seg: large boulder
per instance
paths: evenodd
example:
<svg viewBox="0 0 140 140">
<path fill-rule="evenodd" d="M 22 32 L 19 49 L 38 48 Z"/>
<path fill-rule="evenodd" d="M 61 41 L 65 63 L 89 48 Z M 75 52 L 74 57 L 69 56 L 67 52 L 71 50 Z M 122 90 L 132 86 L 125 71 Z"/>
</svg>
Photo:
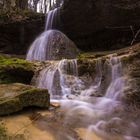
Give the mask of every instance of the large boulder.
<svg viewBox="0 0 140 140">
<path fill-rule="evenodd" d="M 72 59 L 76 58 L 79 53 L 79 51 L 73 41 L 69 39 L 66 35 L 61 32 L 57 30 L 50 30 L 43 32 L 33 43 L 31 46 L 27 55 L 27 60 L 38 60 L 42 61 L 47 60 L 55 60 L 68 59 Z"/>
<path fill-rule="evenodd" d="M 12 84 L 1 84 L 0 87 L 0 115 L 7 115 L 21 110 L 25 107 L 34 106 L 46 108 L 48 108 L 50 103 L 50 98 L 47 90 L 45 89 L 38 89 L 34 87 L 22 84 L 16 83 Z"/>
</svg>

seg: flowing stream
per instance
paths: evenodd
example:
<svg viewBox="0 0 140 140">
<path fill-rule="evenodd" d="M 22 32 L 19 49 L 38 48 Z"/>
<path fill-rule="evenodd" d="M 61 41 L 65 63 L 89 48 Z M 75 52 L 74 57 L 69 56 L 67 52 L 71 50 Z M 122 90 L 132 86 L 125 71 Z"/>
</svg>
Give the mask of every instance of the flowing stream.
<svg viewBox="0 0 140 140">
<path fill-rule="evenodd" d="M 36 81 L 36 86 L 40 88 L 47 88 L 51 96 L 51 102 L 60 103 L 61 107 L 63 116 L 62 125 L 65 128 L 75 129 L 80 128 L 86 128 L 85 134 L 86 133 L 84 140 L 94 140 L 89 135 L 89 133 L 94 133 L 99 136 L 100 136 L 102 140 L 139 140 L 140 138 L 138 131 L 139 129 L 137 124 L 137 120 L 131 120 L 130 114 L 124 111 L 125 107 L 121 99 L 125 86 L 126 78 L 123 72 L 123 68 L 120 57 L 114 55 L 110 55 L 106 57 L 105 62 L 100 58 L 96 58 L 95 72 L 94 77 L 90 76 L 79 76 L 78 71 L 78 63 L 76 59 L 65 59 L 54 61 L 50 55 L 52 55 L 51 46 L 47 45 L 47 44 L 51 38 L 50 34 L 53 32 L 49 30 L 40 35 L 40 37 L 34 42 L 29 51 L 27 57 L 28 60 L 40 60 L 38 61 L 46 60 L 50 60 L 50 65 L 45 68 L 40 72 Z M 57 13 L 57 9 L 49 12 L 46 24 L 46 30 L 51 29 L 55 18 Z M 56 140 L 76 140 L 76 138 L 69 134 L 64 132 L 61 138 L 56 138 Z"/>
<path fill-rule="evenodd" d="M 86 140 L 93 140 L 90 138 L 88 138 L 88 132 L 93 132 L 100 136 L 105 140 L 119 140 L 138 140 L 137 138 L 127 135 L 129 134 L 133 134 L 132 129 L 134 129 L 138 126 L 133 122 L 128 122 L 123 120 L 122 113 L 124 105 L 121 101 L 121 95 L 123 95 L 123 90 L 125 86 L 125 78 L 123 74 L 121 61 L 119 57 L 113 56 L 109 56 L 109 57 L 104 64 L 107 63 L 109 69 L 111 70 L 108 76 L 111 79 L 106 88 L 102 97 L 96 97 L 93 95 L 99 94 L 102 85 L 103 73 L 103 63 L 101 59 L 96 59 L 96 74 L 91 83 L 87 86 L 85 81 L 82 78 L 78 77 L 77 59 L 69 60 L 65 59 L 60 61 L 52 61 L 51 65 L 41 71 L 39 76 L 37 80 L 37 86 L 43 88 L 47 88 L 51 96 L 51 102 L 60 102 L 62 108 L 65 113 L 64 116 L 65 116 L 63 121 L 64 125 L 69 126 L 67 125 L 72 125 L 73 129 L 79 127 L 83 127 L 88 129 L 87 134 Z M 123 127 L 121 124 L 124 123 Z"/>
</svg>

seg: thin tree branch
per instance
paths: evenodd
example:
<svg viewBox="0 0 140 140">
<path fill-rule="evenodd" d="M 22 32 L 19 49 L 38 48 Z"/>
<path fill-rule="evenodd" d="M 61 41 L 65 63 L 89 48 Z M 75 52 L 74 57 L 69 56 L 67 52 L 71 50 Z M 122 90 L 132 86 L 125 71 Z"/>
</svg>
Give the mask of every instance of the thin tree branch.
<svg viewBox="0 0 140 140">
<path fill-rule="evenodd" d="M 132 46 L 133 44 L 136 40 L 138 36 L 140 33 L 140 28 L 136 33 L 131 43 Z"/>
</svg>

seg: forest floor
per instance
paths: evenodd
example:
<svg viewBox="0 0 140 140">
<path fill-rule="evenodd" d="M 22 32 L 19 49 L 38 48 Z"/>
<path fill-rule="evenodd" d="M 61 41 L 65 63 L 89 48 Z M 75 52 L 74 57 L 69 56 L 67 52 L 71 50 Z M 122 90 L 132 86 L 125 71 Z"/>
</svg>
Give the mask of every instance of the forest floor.
<svg viewBox="0 0 140 140">
<path fill-rule="evenodd" d="M 19 22 L 28 20 L 33 19 L 31 20 L 36 19 L 40 17 L 44 17 L 44 14 L 38 13 L 36 13 L 30 10 L 16 10 L 12 11 L 8 12 L 10 11 L 7 12 L 7 11 L 0 12 L 0 25 L 11 23 L 15 22 Z"/>
</svg>

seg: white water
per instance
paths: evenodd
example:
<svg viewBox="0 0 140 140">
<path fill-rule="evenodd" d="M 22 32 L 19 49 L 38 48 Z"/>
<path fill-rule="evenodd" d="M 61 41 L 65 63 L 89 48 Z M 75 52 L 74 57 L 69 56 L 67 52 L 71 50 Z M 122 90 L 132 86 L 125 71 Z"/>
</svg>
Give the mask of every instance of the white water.
<svg viewBox="0 0 140 140">
<path fill-rule="evenodd" d="M 52 58 L 53 50 L 54 52 L 53 46 L 56 42 L 60 44 L 60 43 L 64 43 L 66 48 L 70 46 L 72 41 L 64 34 L 61 32 L 57 30 L 51 30 L 56 27 L 54 26 L 59 26 L 60 22 L 59 8 L 55 8 L 54 10 L 49 11 L 47 15 L 45 29 L 43 33 L 38 37 L 35 40 L 30 47 L 28 52 L 27 55 L 26 59 L 31 61 L 34 60 L 44 61 L 45 60 L 51 60 Z M 57 34 L 58 38 L 55 35 Z M 59 43 L 58 41 L 59 38 L 59 42 L 60 41 Z M 63 40 L 63 42 L 62 41 L 61 40 Z"/>
<path fill-rule="evenodd" d="M 128 120 L 129 116 L 124 111 L 124 106 L 121 100 L 121 95 L 124 95 L 123 91 L 125 86 L 125 79 L 123 74 L 123 70 L 122 66 L 121 61 L 118 56 L 109 56 L 106 60 L 108 72 L 103 74 L 104 69 L 103 64 L 104 63 L 101 59 L 97 59 L 96 64 L 95 73 L 95 77 L 86 76 L 78 77 L 78 71 L 77 60 L 74 59 L 70 60 L 65 59 L 60 61 L 50 61 L 51 64 L 40 72 L 39 76 L 37 79 L 37 86 L 41 88 L 47 88 L 51 96 L 51 100 L 56 102 L 60 102 L 63 112 L 63 123 L 64 127 L 69 125 L 74 129 L 80 127 L 87 128 L 90 133 L 94 132 L 98 135 L 104 140 L 139 140 L 139 133 L 136 131 L 139 130 L 137 123 L 133 119 L 132 121 Z M 38 61 L 47 60 L 52 60 L 52 53 L 53 55 L 52 47 L 50 44 L 53 36 L 52 31 L 46 31 L 37 38 L 31 46 L 27 56 L 27 60 L 40 60 Z M 54 20 L 57 16 L 56 16 L 58 11 L 56 9 L 49 12 L 46 23 L 46 30 L 53 28 Z M 109 77 L 109 83 L 104 84 L 106 85 L 104 93 L 100 93 L 103 85 L 103 80 L 105 77 Z M 70 135 L 68 139 L 77 140 Z M 84 140 L 93 140 L 87 136 Z M 100 96 L 102 95 L 102 97 L 97 97 Z M 66 40 L 68 40 L 65 36 Z"/>
<path fill-rule="evenodd" d="M 50 30 L 43 32 L 33 43 L 30 47 L 29 51 L 28 51 L 26 59 L 31 61 L 36 60 L 42 61 L 47 60 L 57 60 L 63 57 L 64 58 L 71 57 L 69 58 L 75 57 L 76 54 L 77 56 L 77 49 L 75 45 L 66 35 L 61 32 L 57 30 Z M 69 52 L 70 50 L 74 52 Z"/>
<path fill-rule="evenodd" d="M 49 30 L 54 28 L 54 25 L 56 25 L 60 24 L 60 17 L 59 12 L 59 8 L 55 8 L 55 9 L 48 12 L 46 22 L 45 30 Z"/>
<path fill-rule="evenodd" d="M 40 72 L 40 74 L 37 80 L 37 86 L 41 88 L 47 88 L 49 90 L 49 94 L 50 92 L 52 98 L 62 98 L 63 95 L 67 95 L 71 94 L 72 86 L 76 83 L 77 85 L 77 79 L 76 77 L 78 73 L 77 72 L 77 61 L 75 59 L 71 60 L 63 59 L 65 60 L 59 61 L 53 61 L 51 65 Z M 73 82 L 73 84 L 69 84 L 71 82 Z"/>
<path fill-rule="evenodd" d="M 124 77 L 122 75 L 122 65 L 120 59 L 116 57 L 112 57 L 112 55 L 109 61 L 110 66 L 111 64 L 111 82 L 108 88 L 105 96 L 108 98 L 115 99 L 119 98 L 119 95 L 123 94 L 123 90 L 122 92 L 124 85 Z"/>
<path fill-rule="evenodd" d="M 101 59 L 98 59 L 96 62 L 96 75 L 93 79 L 92 83 L 89 85 L 85 85 L 85 81 L 79 78 L 78 75 L 77 60 L 75 59 L 70 60 L 66 59 L 64 59 L 60 61 L 52 61 L 51 65 L 41 71 L 37 81 L 37 86 L 43 88 L 48 88 L 51 94 L 53 95 L 53 93 L 56 94 L 52 91 L 56 88 L 61 87 L 60 93 L 58 94 L 63 95 L 73 96 L 78 95 L 87 97 L 94 96 L 96 92 L 98 92 L 102 83 L 102 70 L 103 72 L 102 65 L 103 65 Z M 111 77 L 111 81 L 109 85 L 105 94 L 105 98 L 116 99 L 117 101 L 117 96 L 118 98 L 119 94 L 123 94 L 123 90 L 124 82 L 125 84 L 124 78 L 122 75 L 122 68 L 120 60 L 116 57 L 113 57 L 111 56 L 107 62 L 109 62 L 109 67 L 111 67 L 111 73 L 107 76 Z M 57 83 L 57 85 L 55 88 L 55 84 L 53 83 Z M 50 80 L 47 82 L 48 78 Z M 60 89 L 56 89 L 57 91 Z"/>
<path fill-rule="evenodd" d="M 30 48 L 27 55 L 26 59 L 29 60 L 40 60 L 38 61 L 46 60 L 48 56 L 46 55 L 51 53 L 48 52 L 50 51 L 48 46 L 49 40 L 50 34 L 51 36 L 51 31 L 47 31 L 47 32 L 42 33 L 33 43 Z"/>
<path fill-rule="evenodd" d="M 77 64 L 77 60 L 69 60 L 53 61 L 51 65 L 45 69 L 41 71 L 39 76 L 37 82 L 38 87 L 44 88 L 48 88 L 48 89 L 51 94 L 51 98 L 53 102 L 61 102 L 61 108 L 64 112 L 64 116 L 63 125 L 66 126 L 71 125 L 75 128 L 82 127 L 86 127 L 90 133 L 95 133 L 100 136 L 104 140 L 139 140 L 134 135 L 132 131 L 134 129 L 138 129 L 136 122 L 126 120 L 122 117 L 122 113 L 124 117 L 127 114 L 123 114 L 124 110 L 123 104 L 120 99 L 125 85 L 125 79 L 123 75 L 121 62 L 119 58 L 115 56 L 109 56 L 105 63 L 108 63 L 108 66 L 111 71 L 108 76 L 109 76 L 111 80 L 108 87 L 106 91 L 102 97 L 95 97 L 96 93 L 98 94 L 102 85 L 103 71 L 103 63 L 101 59 L 96 60 L 96 75 L 93 79 L 93 82 L 87 86 L 85 81 L 80 77 L 78 77 Z M 92 140 L 87 135 L 85 140 Z"/>
</svg>

